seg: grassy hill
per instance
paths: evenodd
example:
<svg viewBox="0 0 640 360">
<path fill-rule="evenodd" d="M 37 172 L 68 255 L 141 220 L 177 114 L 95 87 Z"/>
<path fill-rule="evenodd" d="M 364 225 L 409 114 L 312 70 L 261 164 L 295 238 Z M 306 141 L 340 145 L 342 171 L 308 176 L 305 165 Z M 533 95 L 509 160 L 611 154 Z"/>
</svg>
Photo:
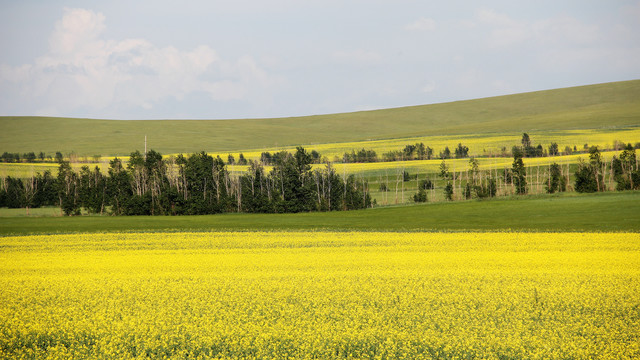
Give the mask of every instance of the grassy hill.
<svg viewBox="0 0 640 360">
<path fill-rule="evenodd" d="M 157 120 L 135 121 L 34 117 L 0 117 L 0 152 L 44 152 L 50 154 L 60 151 L 67 153 L 73 151 L 80 155 L 125 155 L 136 149 L 143 149 L 145 134 L 148 138 L 148 147 L 165 154 L 205 150 L 211 152 L 280 147 L 304 144 L 317 144 L 438 135 L 509 133 L 579 129 L 609 129 L 640 125 L 640 80 L 577 87 L 439 104 L 350 113 L 287 118 L 230 120 Z"/>
</svg>

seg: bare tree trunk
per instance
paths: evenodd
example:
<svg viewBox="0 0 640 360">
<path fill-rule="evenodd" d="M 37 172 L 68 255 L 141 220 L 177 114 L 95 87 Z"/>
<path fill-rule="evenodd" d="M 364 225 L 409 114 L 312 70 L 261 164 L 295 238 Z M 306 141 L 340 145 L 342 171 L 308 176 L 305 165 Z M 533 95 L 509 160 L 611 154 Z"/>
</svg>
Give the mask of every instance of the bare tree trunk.
<svg viewBox="0 0 640 360">
<path fill-rule="evenodd" d="M 389 184 L 388 169 L 385 168 L 386 182 L 385 200 L 385 204 L 388 205 L 388 200 Z"/>
<path fill-rule="evenodd" d="M 609 188 L 612 189 L 613 189 L 612 185 L 613 171 L 613 157 L 611 161 L 611 162 L 609 178 Z"/>
<path fill-rule="evenodd" d="M 241 212 L 242 210 L 242 202 L 241 204 L 242 198 L 242 190 L 241 185 L 239 179 L 237 179 L 236 182 L 237 201 L 238 207 L 238 212 Z"/>
<path fill-rule="evenodd" d="M 548 178 L 547 187 L 548 185 L 547 189 L 550 189 L 551 187 L 551 173 L 550 169 L 551 163 L 549 163 L 548 166 Z"/>
<path fill-rule="evenodd" d="M 362 174 L 362 181 L 363 197 L 363 206 L 365 206 L 366 200 L 366 192 L 365 187 L 364 174 Z"/>
<path fill-rule="evenodd" d="M 25 181 L 24 186 L 24 193 L 26 208 L 26 215 L 30 215 L 30 205 L 34 198 L 36 193 L 37 193 L 37 182 L 33 174 L 30 178 Z"/>
<path fill-rule="evenodd" d="M 405 169 L 403 165 L 402 174 L 402 194 L 401 192 L 402 199 L 402 203 L 404 203 L 404 177 Z"/>
<path fill-rule="evenodd" d="M 321 198 L 320 183 L 319 174 L 316 170 L 316 172 L 314 172 L 314 178 L 316 183 L 317 189 L 318 207 L 319 209 L 321 206 Z M 324 186 L 323 187 L 324 189 Z"/>
<path fill-rule="evenodd" d="M 539 177 L 539 164 L 537 167 L 536 185 L 536 192 L 537 194 L 541 192 L 540 191 L 539 184 L 540 186 Z"/>
<path fill-rule="evenodd" d="M 603 187 L 604 191 L 608 191 L 609 189 L 607 185 L 607 180 L 606 182 L 607 176 L 607 171 L 608 165 L 606 161 L 603 161 L 602 166 L 602 173 L 603 177 L 602 181 L 603 183 Z"/>
<path fill-rule="evenodd" d="M 435 198 L 435 177 L 430 176 L 429 180 L 431 181 L 431 196 L 432 202 Z"/>
<path fill-rule="evenodd" d="M 398 185 L 399 179 L 399 170 L 400 169 L 396 168 L 396 178 L 395 195 L 395 204 L 398 204 L 398 191 L 399 183 Z"/>
<path fill-rule="evenodd" d="M 453 164 L 452 181 L 453 182 L 452 187 L 453 185 L 452 191 L 453 189 L 452 199 L 455 200 L 456 196 L 456 176 L 455 161 Z M 446 183 L 446 180 L 445 181 Z"/>
</svg>

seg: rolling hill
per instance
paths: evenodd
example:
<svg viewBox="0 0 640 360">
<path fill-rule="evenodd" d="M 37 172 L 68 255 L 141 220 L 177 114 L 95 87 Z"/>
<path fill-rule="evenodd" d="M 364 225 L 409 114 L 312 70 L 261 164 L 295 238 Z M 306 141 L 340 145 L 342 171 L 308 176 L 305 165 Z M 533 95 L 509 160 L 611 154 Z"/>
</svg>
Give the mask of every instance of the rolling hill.
<svg viewBox="0 0 640 360">
<path fill-rule="evenodd" d="M 268 148 L 301 145 L 439 135 L 487 134 L 496 133 L 520 133 L 526 131 L 586 129 L 607 129 L 640 126 L 640 80 L 627 81 L 542 91 L 456 102 L 350 113 L 285 118 L 221 120 L 150 120 L 140 121 L 37 117 L 0 117 L 0 152 L 43 152 L 50 154 L 60 151 L 66 153 L 73 151 L 80 155 L 125 155 L 136 149 L 143 149 L 145 134 L 148 138 L 148 147 L 163 153 L 184 153 L 204 150 L 210 152 Z"/>
</svg>

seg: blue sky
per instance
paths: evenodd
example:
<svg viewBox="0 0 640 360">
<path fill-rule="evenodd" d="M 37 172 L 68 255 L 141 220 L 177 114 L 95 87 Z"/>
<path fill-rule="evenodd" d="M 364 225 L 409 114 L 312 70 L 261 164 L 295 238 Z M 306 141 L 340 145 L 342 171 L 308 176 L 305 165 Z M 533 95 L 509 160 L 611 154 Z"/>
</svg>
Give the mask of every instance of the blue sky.
<svg viewBox="0 0 640 360">
<path fill-rule="evenodd" d="M 640 1 L 458 1 L 436 2 L 403 0 L 391 1 L 278 0 L 274 1 L 93 1 L 24 0 L 0 2 L 0 115 L 41 115 L 125 119 L 154 119 L 177 118 L 208 119 L 293 116 L 364 110 L 451 101 L 554 88 L 640 78 Z"/>
</svg>

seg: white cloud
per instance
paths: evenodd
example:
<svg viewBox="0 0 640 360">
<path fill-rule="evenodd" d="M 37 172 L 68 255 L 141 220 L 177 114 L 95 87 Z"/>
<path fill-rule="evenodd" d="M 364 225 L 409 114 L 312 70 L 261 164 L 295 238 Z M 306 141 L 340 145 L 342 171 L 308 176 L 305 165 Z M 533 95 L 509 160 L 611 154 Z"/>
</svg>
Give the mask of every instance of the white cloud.
<svg viewBox="0 0 640 360">
<path fill-rule="evenodd" d="M 436 26 L 436 23 L 434 19 L 422 17 L 416 21 L 406 25 L 403 29 L 410 31 L 430 31 L 435 30 Z"/>
<path fill-rule="evenodd" d="M 355 50 L 347 51 L 339 51 L 334 53 L 333 56 L 334 60 L 343 63 L 350 63 L 361 64 L 365 63 L 369 64 L 374 63 L 378 63 L 382 60 L 382 56 L 378 53 L 373 51 L 368 51 L 360 49 Z"/>
<path fill-rule="evenodd" d="M 538 45 L 564 48 L 587 45 L 599 41 L 601 37 L 597 25 L 587 25 L 575 18 L 564 16 L 538 20 L 533 22 L 515 20 L 507 15 L 490 10 L 478 10 L 475 16 L 475 25 L 483 25 L 488 32 L 485 43 L 492 48 L 502 48 L 529 42 L 533 42 Z"/>
<path fill-rule="evenodd" d="M 105 28 L 104 22 L 105 18 L 103 14 L 81 9 L 65 9 L 65 16 L 56 24 L 54 32 L 49 41 L 51 52 L 55 54 L 62 54 L 67 55 L 94 50 L 102 44 L 96 43 L 95 39 L 102 33 Z"/>
<path fill-rule="evenodd" d="M 158 47 L 143 39 L 107 40 L 101 38 L 105 28 L 105 18 L 102 14 L 83 9 L 65 9 L 64 16 L 56 25 L 50 39 L 48 52 L 31 63 L 13 67 L 6 65 L 0 66 L 0 84 L 3 92 L 20 94 L 16 98 L 36 105 L 37 113 L 49 115 L 63 115 L 85 110 L 91 116 L 100 116 L 102 111 L 119 107 L 150 109 L 157 103 L 169 98 L 181 100 L 193 92 L 204 92 L 214 101 L 245 100 L 249 93 L 263 90 L 276 83 L 276 79 L 272 78 L 250 57 L 243 57 L 235 61 L 226 61 L 208 46 L 199 46 L 192 50 L 185 51 L 172 47 Z"/>
<path fill-rule="evenodd" d="M 431 81 L 422 87 L 421 91 L 425 93 L 430 93 L 436 90 L 436 83 L 433 81 Z"/>
<path fill-rule="evenodd" d="M 582 45 L 594 43 L 600 40 L 600 36 L 598 27 L 593 25 L 587 25 L 574 18 L 568 17 L 559 17 L 538 21 L 532 25 L 532 31 L 537 40 L 547 44 L 563 44 Z"/>
<path fill-rule="evenodd" d="M 490 27 L 490 32 L 487 40 L 488 46 L 495 48 L 504 47 L 523 42 L 525 40 L 531 35 L 526 23 L 515 21 L 505 14 L 498 13 L 492 10 L 481 10 L 476 13 L 475 19 L 481 24 Z"/>
<path fill-rule="evenodd" d="M 493 10 L 483 9 L 476 12 L 476 18 L 480 23 L 488 24 L 493 26 L 508 27 L 512 27 L 518 25 L 518 23 L 505 14 L 498 13 Z"/>
</svg>

